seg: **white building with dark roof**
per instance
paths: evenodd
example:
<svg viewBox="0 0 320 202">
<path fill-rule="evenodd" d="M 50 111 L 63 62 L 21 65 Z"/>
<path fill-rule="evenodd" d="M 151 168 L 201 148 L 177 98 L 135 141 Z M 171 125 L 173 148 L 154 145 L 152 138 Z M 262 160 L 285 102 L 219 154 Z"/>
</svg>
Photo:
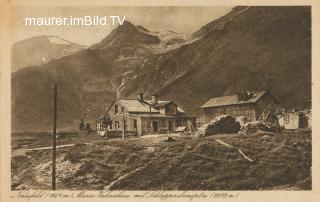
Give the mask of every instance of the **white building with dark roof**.
<svg viewBox="0 0 320 202">
<path fill-rule="evenodd" d="M 142 135 L 148 133 L 166 133 L 175 131 L 177 127 L 183 126 L 187 126 L 189 121 L 195 126 L 196 117 L 187 115 L 178 105 L 171 101 L 164 101 L 158 100 L 158 95 L 153 95 L 151 100 L 145 100 L 143 97 L 143 93 L 140 93 L 137 99 L 123 99 L 119 98 L 115 99 L 111 105 L 107 109 L 106 116 L 110 117 L 112 122 L 107 126 L 109 132 L 118 133 L 133 133 L 138 135 Z M 105 131 L 106 127 L 103 123 L 103 118 L 97 119 L 97 131 Z"/>
</svg>

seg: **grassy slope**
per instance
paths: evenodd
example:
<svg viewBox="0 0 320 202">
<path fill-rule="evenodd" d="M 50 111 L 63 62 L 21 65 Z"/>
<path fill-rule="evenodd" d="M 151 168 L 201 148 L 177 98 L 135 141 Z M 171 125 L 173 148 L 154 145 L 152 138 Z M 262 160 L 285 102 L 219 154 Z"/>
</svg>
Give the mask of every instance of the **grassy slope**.
<svg viewBox="0 0 320 202">
<path fill-rule="evenodd" d="M 153 189 L 176 190 L 242 190 L 269 189 L 276 188 L 281 189 L 286 188 L 311 189 L 311 133 L 307 133 L 285 134 L 254 134 L 247 136 L 213 136 L 197 140 L 189 137 L 175 137 L 176 142 L 168 143 L 161 142 L 161 138 L 156 139 L 152 138 L 131 138 L 124 142 L 117 140 L 100 140 L 92 141 L 90 145 L 78 145 L 68 148 L 59 149 L 58 158 L 58 189 L 102 189 L 107 188 L 111 189 L 138 190 Z M 28 152 L 26 156 L 12 156 L 12 189 L 19 187 L 27 185 L 32 188 L 50 189 L 50 152 L 45 151 Z M 231 149 L 218 143 L 213 139 L 218 137 L 225 142 L 241 149 L 253 162 L 246 161 L 236 149 Z"/>
<path fill-rule="evenodd" d="M 98 55 L 89 50 L 85 50 L 73 55 L 64 57 L 58 60 L 54 60 L 49 63 L 42 66 L 37 66 L 24 68 L 12 74 L 12 129 L 14 132 L 47 131 L 51 130 L 52 124 L 53 93 L 52 88 L 54 82 L 58 83 L 58 127 L 62 129 L 75 131 L 77 129 L 81 116 L 87 120 L 95 120 L 101 114 L 102 108 L 108 106 L 104 103 L 110 103 L 113 97 L 113 94 L 110 89 L 109 77 L 110 73 L 110 69 L 108 65 L 100 60 Z"/>
</svg>

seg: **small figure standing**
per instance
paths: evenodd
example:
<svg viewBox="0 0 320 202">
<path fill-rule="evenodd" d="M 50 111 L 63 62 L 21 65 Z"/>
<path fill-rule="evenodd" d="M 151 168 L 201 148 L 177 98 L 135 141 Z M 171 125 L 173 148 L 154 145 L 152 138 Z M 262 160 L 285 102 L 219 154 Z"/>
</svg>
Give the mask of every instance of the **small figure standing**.
<svg viewBox="0 0 320 202">
<path fill-rule="evenodd" d="M 91 126 L 90 123 L 86 123 L 86 127 L 85 128 L 87 136 L 88 135 L 89 135 L 91 130 Z"/>
<path fill-rule="evenodd" d="M 107 115 L 105 115 L 103 119 L 103 124 L 105 131 L 105 137 L 108 138 L 109 131 L 109 127 L 112 123 L 112 122 L 111 118 Z"/>
<path fill-rule="evenodd" d="M 85 128 L 85 124 L 83 119 L 82 117 L 79 125 L 79 129 L 80 133 L 78 134 L 82 134 L 82 133 Z"/>
</svg>

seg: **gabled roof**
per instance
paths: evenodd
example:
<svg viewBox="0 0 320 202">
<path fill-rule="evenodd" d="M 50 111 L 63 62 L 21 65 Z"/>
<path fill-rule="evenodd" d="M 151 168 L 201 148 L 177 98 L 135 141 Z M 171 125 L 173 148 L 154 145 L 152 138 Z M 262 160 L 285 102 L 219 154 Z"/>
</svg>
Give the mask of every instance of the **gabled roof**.
<svg viewBox="0 0 320 202">
<path fill-rule="evenodd" d="M 216 107 L 220 106 L 235 105 L 246 104 L 251 103 L 255 103 L 267 93 L 267 91 L 255 91 L 257 92 L 253 92 L 253 94 L 252 98 L 249 99 L 244 101 L 239 101 L 238 99 L 238 95 L 234 95 L 228 96 L 218 97 L 209 99 L 206 103 L 201 106 L 200 108 Z"/>
<path fill-rule="evenodd" d="M 175 103 L 171 101 L 163 101 L 159 100 L 158 103 L 158 104 L 152 106 L 156 108 L 163 107 L 169 104 L 173 104 L 177 106 L 177 112 L 180 113 L 185 113 L 183 109 L 181 108 Z M 150 100 L 146 101 L 151 104 L 152 102 L 151 100 L 149 101 Z"/>
<path fill-rule="evenodd" d="M 147 113 L 151 112 L 150 111 L 150 104 L 146 102 L 142 102 L 136 99 L 117 99 L 120 104 L 129 112 Z M 151 107 L 151 111 L 152 113 L 156 113 L 160 111 L 159 110 Z"/>
<path fill-rule="evenodd" d="M 167 105 L 171 103 L 175 104 L 173 102 L 169 101 L 158 101 L 158 103 L 152 106 L 157 107 L 162 107 Z"/>
<path fill-rule="evenodd" d="M 110 104 L 108 108 L 107 109 L 108 112 L 116 100 L 121 106 L 125 108 L 126 111 L 133 113 L 150 113 L 150 105 L 151 107 L 151 112 L 154 113 L 160 113 L 160 111 L 159 107 L 162 107 L 170 103 L 172 103 L 175 105 L 176 105 L 174 102 L 170 101 L 158 101 L 158 104 L 154 105 L 152 105 L 152 101 L 150 100 L 145 100 L 142 102 L 136 99 L 129 99 L 117 98 L 119 99 L 115 99 L 111 105 Z M 184 112 L 178 105 L 177 107 L 178 113 L 184 114 Z"/>
</svg>

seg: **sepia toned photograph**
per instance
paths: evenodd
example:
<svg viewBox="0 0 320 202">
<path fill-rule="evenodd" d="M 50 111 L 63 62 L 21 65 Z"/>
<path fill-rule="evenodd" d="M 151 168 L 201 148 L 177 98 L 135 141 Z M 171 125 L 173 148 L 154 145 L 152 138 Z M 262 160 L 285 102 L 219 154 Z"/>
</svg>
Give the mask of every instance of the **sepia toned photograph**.
<svg viewBox="0 0 320 202">
<path fill-rule="evenodd" d="M 11 14 L 11 70 L 11 190 L 120 190 L 133 191 L 150 190 L 235 191 L 250 190 L 259 191 L 270 190 L 283 191 L 312 190 L 312 135 L 311 6 L 182 6 L 117 6 L 83 7 L 79 6 L 35 7 L 13 7 Z"/>
</svg>

